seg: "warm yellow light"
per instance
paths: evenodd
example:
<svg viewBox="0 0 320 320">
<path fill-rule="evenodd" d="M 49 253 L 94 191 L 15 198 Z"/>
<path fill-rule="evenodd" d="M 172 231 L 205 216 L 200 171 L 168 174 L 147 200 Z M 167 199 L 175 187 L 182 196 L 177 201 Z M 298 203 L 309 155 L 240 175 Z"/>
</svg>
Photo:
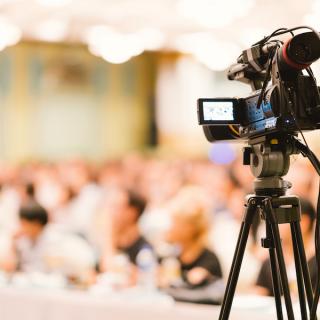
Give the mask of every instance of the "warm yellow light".
<svg viewBox="0 0 320 320">
<path fill-rule="evenodd" d="M 226 69 L 234 62 L 241 51 L 241 49 L 238 45 L 222 40 L 217 39 L 213 34 L 204 32 L 199 33 L 193 33 L 184 35 L 177 38 L 175 45 L 177 50 L 182 52 L 191 54 L 197 60 L 205 65 L 209 68 L 215 71 L 222 71 Z"/>
<path fill-rule="evenodd" d="M 2 17 L 0 17 L 0 50 L 2 50 L 8 46 L 14 45 L 19 42 L 22 36 L 22 33 L 20 29 L 15 25 L 11 23 L 6 19 Z"/>
<path fill-rule="evenodd" d="M 132 57 L 141 54 L 145 49 L 142 37 L 135 33 L 120 33 L 106 26 L 94 26 L 89 29 L 85 37 L 85 41 L 87 42 L 90 52 L 98 56 L 100 56 L 107 61 L 111 63 L 122 63 L 128 61 Z"/>
<path fill-rule="evenodd" d="M 36 0 L 38 4 L 43 5 L 41 6 L 54 7 L 59 7 L 67 5 L 71 3 L 73 1 L 71 0 Z"/>
<path fill-rule="evenodd" d="M 254 0 L 186 0 L 179 0 L 177 9 L 179 13 L 186 18 L 194 21 L 200 25 L 205 27 L 212 28 L 217 28 L 224 27 L 230 24 L 235 18 L 245 16 L 254 4 Z"/>
</svg>

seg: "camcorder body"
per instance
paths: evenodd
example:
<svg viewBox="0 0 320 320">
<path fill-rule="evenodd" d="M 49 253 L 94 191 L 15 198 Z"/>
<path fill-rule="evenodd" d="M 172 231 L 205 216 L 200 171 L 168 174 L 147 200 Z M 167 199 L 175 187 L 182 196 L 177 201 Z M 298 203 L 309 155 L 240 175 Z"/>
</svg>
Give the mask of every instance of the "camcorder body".
<svg viewBox="0 0 320 320">
<path fill-rule="evenodd" d="M 238 59 L 237 63 L 231 66 L 228 72 L 228 79 L 237 80 L 251 85 L 253 92 L 245 98 L 199 98 L 197 107 L 199 124 L 203 126 L 204 133 L 208 141 L 243 139 L 247 140 L 275 133 L 293 134 L 303 130 L 314 130 L 320 128 L 320 89 L 317 85 L 310 66 L 313 62 L 320 58 L 320 39 L 314 32 L 306 32 L 294 36 L 285 43 L 275 40 L 269 42 L 259 43 L 244 51 Z"/>
</svg>

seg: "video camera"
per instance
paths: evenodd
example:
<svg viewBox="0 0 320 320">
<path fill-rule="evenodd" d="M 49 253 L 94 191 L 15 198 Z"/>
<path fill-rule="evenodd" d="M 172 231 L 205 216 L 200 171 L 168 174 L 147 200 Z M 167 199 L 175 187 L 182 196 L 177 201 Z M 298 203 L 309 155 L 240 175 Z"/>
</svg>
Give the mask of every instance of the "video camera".
<svg viewBox="0 0 320 320">
<path fill-rule="evenodd" d="M 266 237 L 261 240 L 262 246 L 269 249 L 272 280 L 278 319 L 283 319 L 281 300 L 281 292 L 283 292 L 288 319 L 294 319 L 294 314 L 278 225 L 285 223 L 290 224 L 295 260 L 301 317 L 307 319 L 306 300 L 308 304 L 311 320 L 315 320 L 320 296 L 320 275 L 318 275 L 314 292 L 313 292 L 304 249 L 299 221 L 300 219 L 299 199 L 294 196 L 286 196 L 286 192 L 292 184 L 282 178 L 289 172 L 290 156 L 299 153 L 308 158 L 320 176 L 320 162 L 309 148 L 302 131 L 320 129 L 320 91 L 310 65 L 320 58 L 320 34 L 312 28 L 303 26 L 289 29 L 282 28 L 275 31 L 246 50 L 242 52 L 237 61 L 228 71 L 228 78 L 250 84 L 253 92 L 245 98 L 198 98 L 198 118 L 208 141 L 242 139 L 248 139 L 248 146 L 243 149 L 243 165 L 250 165 L 251 172 L 255 176 L 254 185 L 254 194 L 248 196 L 244 215 L 219 317 L 219 320 L 228 320 L 249 233 L 255 216 L 260 215 L 266 224 Z M 317 209 L 315 233 L 315 245 L 317 269 L 320 270 L 320 193 L 319 193 Z M 284 43 L 277 37 L 290 32 L 292 37 Z M 310 31 L 294 35 L 293 31 L 306 29 Z M 295 137 L 301 132 L 304 143 Z"/>
<path fill-rule="evenodd" d="M 198 116 L 199 124 L 203 126 L 204 133 L 208 141 L 242 139 L 250 139 L 275 133 L 294 134 L 303 130 L 314 130 L 320 128 L 320 91 L 310 66 L 314 62 L 320 58 L 320 38 L 319 33 L 308 27 L 299 27 L 290 29 L 280 28 L 267 37 L 254 44 L 251 48 L 244 50 L 237 60 L 237 63 L 232 65 L 228 71 L 228 79 L 240 81 L 251 85 L 253 92 L 245 98 L 198 98 Z M 292 37 L 285 43 L 275 37 L 290 32 Z M 293 35 L 294 31 L 303 28 L 311 29 L 312 31 Z"/>
</svg>

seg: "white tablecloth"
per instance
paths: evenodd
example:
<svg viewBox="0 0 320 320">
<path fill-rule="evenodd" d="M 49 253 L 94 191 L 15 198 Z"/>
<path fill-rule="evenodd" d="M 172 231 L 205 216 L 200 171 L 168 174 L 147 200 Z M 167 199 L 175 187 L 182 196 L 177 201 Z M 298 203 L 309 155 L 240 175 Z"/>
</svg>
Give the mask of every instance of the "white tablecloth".
<svg viewBox="0 0 320 320">
<path fill-rule="evenodd" d="M 0 320 L 7 320 L 86 320 L 90 319 L 95 320 L 104 320 L 108 319 L 117 320 L 169 320 L 173 319 L 182 320 L 213 320 L 218 319 L 219 307 L 176 303 L 172 304 L 142 303 L 144 302 L 136 303 L 123 299 L 108 301 L 107 296 L 100 296 L 92 295 L 87 292 L 67 291 L 50 291 L 42 289 L 21 289 L 8 287 L 0 289 Z M 238 305 L 232 311 L 230 319 L 236 320 L 241 319 L 252 319 L 259 320 L 274 319 L 275 317 L 270 314 L 270 309 L 267 313 L 263 308 L 254 310 L 241 310 Z"/>
</svg>

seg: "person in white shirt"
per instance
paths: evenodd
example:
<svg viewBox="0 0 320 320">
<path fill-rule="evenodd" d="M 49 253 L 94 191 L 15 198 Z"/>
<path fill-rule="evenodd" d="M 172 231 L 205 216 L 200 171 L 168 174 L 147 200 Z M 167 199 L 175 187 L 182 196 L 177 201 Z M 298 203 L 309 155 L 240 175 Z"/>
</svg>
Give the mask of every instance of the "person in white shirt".
<svg viewBox="0 0 320 320">
<path fill-rule="evenodd" d="M 95 260 L 93 251 L 86 241 L 78 236 L 55 229 L 53 225 L 48 224 L 48 212 L 35 201 L 29 201 L 21 207 L 19 211 L 19 230 L 13 235 L 12 241 L 11 270 L 6 271 L 20 271 L 29 273 L 36 272 L 46 273 L 51 272 L 58 272 L 65 276 L 70 277 L 84 278 L 92 271 L 95 265 Z"/>
</svg>

